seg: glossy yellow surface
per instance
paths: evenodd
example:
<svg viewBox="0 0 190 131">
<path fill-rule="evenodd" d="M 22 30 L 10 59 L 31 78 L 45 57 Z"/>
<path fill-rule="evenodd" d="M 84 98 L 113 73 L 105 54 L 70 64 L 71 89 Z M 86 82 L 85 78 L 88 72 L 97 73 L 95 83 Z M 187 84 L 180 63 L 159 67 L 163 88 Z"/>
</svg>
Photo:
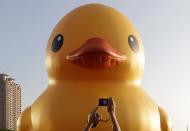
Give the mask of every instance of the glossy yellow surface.
<svg viewBox="0 0 190 131">
<path fill-rule="evenodd" d="M 55 27 L 49 39 L 46 54 L 46 64 L 49 82 L 47 88 L 37 99 L 32 105 L 23 111 L 18 121 L 17 131 L 82 131 L 87 120 L 87 116 L 98 103 L 98 98 L 105 98 L 112 96 L 116 103 L 116 114 L 122 131 L 171 131 L 171 123 L 165 112 L 146 94 L 141 85 L 141 77 L 143 73 L 144 65 L 144 53 L 143 46 L 139 34 L 128 19 L 128 18 L 113 8 L 98 4 L 88 4 L 75 9 L 66 15 Z M 78 48 L 87 40 L 93 37 L 100 37 L 108 41 L 113 48 L 127 56 L 127 61 L 112 68 L 101 70 L 97 70 L 87 69 L 68 62 L 66 58 L 67 55 Z M 61 49 L 57 52 L 52 52 L 51 48 L 53 39 L 58 34 L 62 34 L 64 37 L 64 43 Z M 139 51 L 136 53 L 131 50 L 128 43 L 128 36 L 132 34 L 137 38 L 139 46 Z M 106 123 L 100 122 L 94 130 L 95 131 L 111 131 L 112 129 L 111 121 Z M 105 107 L 100 107 L 99 112 L 103 115 L 103 119 L 107 119 L 108 115 Z"/>
</svg>

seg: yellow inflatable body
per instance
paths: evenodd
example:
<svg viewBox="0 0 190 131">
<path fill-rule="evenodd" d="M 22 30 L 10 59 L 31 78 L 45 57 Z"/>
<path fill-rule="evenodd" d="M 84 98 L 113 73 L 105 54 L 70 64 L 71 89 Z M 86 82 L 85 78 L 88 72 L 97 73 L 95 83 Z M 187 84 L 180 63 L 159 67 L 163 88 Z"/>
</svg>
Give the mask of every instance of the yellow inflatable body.
<svg viewBox="0 0 190 131">
<path fill-rule="evenodd" d="M 143 45 L 141 40 L 139 34 L 127 18 L 113 8 L 98 4 L 88 4 L 75 9 L 69 13 L 57 24 L 52 33 L 48 42 L 46 57 L 46 65 L 48 73 L 49 82 L 47 88 L 32 105 L 23 111 L 17 123 L 17 131 L 82 131 L 87 120 L 87 116 L 98 103 L 98 98 L 105 98 L 112 96 L 116 103 L 116 115 L 122 131 L 171 131 L 171 124 L 169 119 L 164 111 L 146 94 L 141 85 L 141 78 L 144 67 L 144 54 Z M 92 130 L 97 131 L 112 131 L 112 126 L 110 120 L 106 123 L 101 122 Z M 108 114 L 105 107 L 100 107 L 99 112 L 103 115 L 103 119 L 108 119 Z"/>
</svg>

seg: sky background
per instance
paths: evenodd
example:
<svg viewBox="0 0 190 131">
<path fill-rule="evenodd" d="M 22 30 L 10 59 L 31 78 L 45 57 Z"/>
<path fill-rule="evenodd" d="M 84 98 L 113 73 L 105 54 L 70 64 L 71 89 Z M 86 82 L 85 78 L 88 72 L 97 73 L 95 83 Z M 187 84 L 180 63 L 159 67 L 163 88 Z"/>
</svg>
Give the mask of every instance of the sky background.
<svg viewBox="0 0 190 131">
<path fill-rule="evenodd" d="M 144 88 L 152 98 L 168 112 L 172 119 L 173 123 L 173 131 L 185 131 L 187 123 L 190 123 L 190 43 L 190 0 L 142 0 L 144 1 L 136 0 L 67 0 L 32 0 L 28 1 L 24 0 L 0 0 L 0 73 L 7 73 L 17 80 L 15 81 L 22 85 L 22 107 L 23 109 L 30 105 L 45 89 L 47 85 L 47 76 L 44 62 L 46 45 L 52 30 L 58 21 L 67 13 L 76 7 L 88 3 L 93 3 L 93 2 L 106 4 L 115 8 L 127 16 L 133 23 L 141 35 L 144 44 L 146 61 L 145 64 L 145 70 L 142 81 Z"/>
</svg>

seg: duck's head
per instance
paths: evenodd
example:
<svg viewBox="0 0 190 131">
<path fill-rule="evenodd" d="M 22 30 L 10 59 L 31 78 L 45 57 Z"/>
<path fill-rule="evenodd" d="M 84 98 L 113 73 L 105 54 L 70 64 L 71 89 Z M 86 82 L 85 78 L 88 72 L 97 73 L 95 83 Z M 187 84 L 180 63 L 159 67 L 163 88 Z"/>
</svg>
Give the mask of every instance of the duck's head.
<svg viewBox="0 0 190 131">
<path fill-rule="evenodd" d="M 122 14 L 116 10 L 110 7 L 99 4 L 88 4 L 75 9 L 66 15 L 56 26 L 50 36 L 48 43 L 46 54 L 46 64 L 49 78 L 50 82 L 54 81 L 68 81 L 75 82 L 79 81 L 84 82 L 88 82 L 92 81 L 99 82 L 103 81 L 106 82 L 132 82 L 141 80 L 141 76 L 143 72 L 144 66 L 144 54 L 143 45 L 141 40 L 139 34 L 128 19 Z"/>
</svg>

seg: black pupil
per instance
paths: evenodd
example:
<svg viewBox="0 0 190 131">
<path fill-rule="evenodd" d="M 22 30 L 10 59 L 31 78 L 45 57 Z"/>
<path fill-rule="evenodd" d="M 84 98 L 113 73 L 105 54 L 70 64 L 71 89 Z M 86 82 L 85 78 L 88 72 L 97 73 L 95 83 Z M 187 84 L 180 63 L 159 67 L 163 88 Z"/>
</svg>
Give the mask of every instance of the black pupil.
<svg viewBox="0 0 190 131">
<path fill-rule="evenodd" d="M 130 47 L 134 52 L 138 52 L 139 51 L 139 47 L 137 39 L 132 35 L 131 34 L 128 38 L 128 42 Z"/>
<path fill-rule="evenodd" d="M 52 45 L 52 51 L 55 52 L 56 52 L 62 47 L 63 43 L 63 36 L 60 34 L 58 34 L 54 39 Z"/>
</svg>

